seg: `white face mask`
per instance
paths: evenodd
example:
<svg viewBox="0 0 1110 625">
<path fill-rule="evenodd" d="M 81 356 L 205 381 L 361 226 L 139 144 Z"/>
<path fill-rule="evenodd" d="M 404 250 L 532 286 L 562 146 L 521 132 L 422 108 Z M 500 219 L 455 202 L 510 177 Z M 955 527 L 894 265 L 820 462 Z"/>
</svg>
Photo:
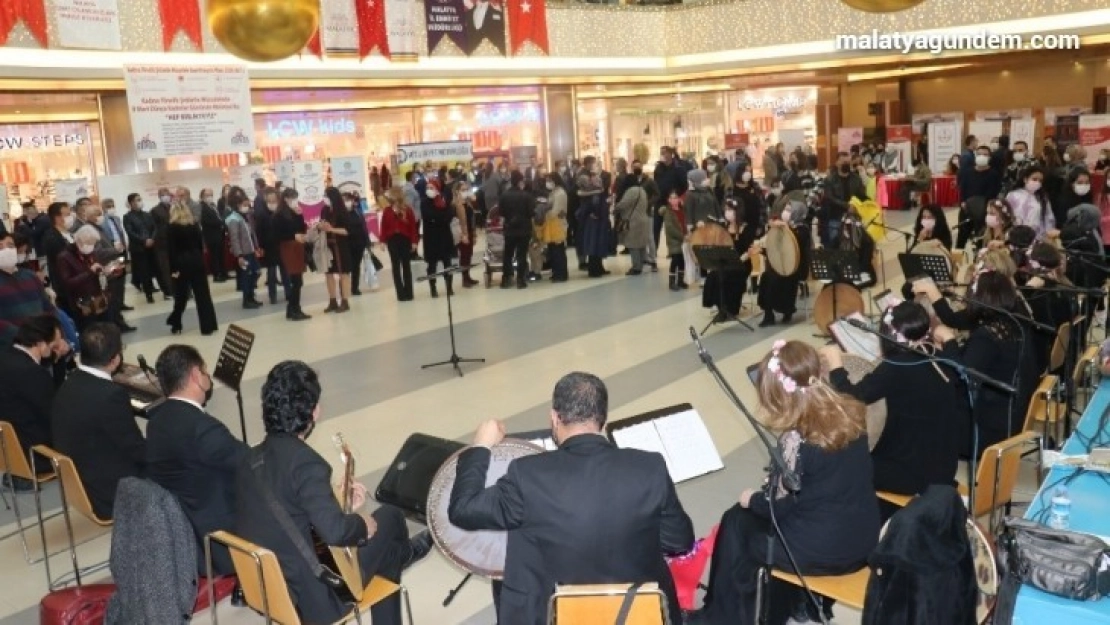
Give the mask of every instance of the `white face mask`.
<svg viewBox="0 0 1110 625">
<path fill-rule="evenodd" d="M 734 209 L 726 209 L 724 213 L 726 220 L 730 222 L 735 222 L 736 218 L 736 214 Z"/>
<path fill-rule="evenodd" d="M 993 214 L 988 214 L 985 218 L 985 222 L 987 226 L 991 228 L 995 228 L 999 226 L 1000 221 L 998 216 Z"/>
<path fill-rule="evenodd" d="M 95 248 L 95 245 L 89 244 L 83 244 L 78 246 L 79 252 L 84 255 L 88 255 L 92 253 Z"/>
<path fill-rule="evenodd" d="M 975 160 L 976 166 L 981 167 L 986 167 L 989 163 L 989 156 L 985 155 L 976 155 Z"/>
<path fill-rule="evenodd" d="M 1028 180 L 1025 184 L 1025 189 L 1031 193 L 1035 193 L 1040 190 L 1042 183 L 1036 180 Z"/>
<path fill-rule="evenodd" d="M 866 170 L 867 175 L 871 177 L 874 177 L 876 173 L 876 168 L 872 167 L 868 167 Z"/>
<path fill-rule="evenodd" d="M 354 204 L 354 202 L 350 200 L 344 202 L 347 209 L 352 209 Z"/>
<path fill-rule="evenodd" d="M 112 216 L 113 217 L 117 215 L 118 213 L 117 209 L 114 206 L 109 208 L 105 211 L 108 216 Z"/>
<path fill-rule="evenodd" d="M 64 217 L 64 221 L 63 221 L 65 229 L 71 229 L 75 223 L 75 215 L 71 214 Z"/>
<path fill-rule="evenodd" d="M 429 188 L 426 192 L 426 196 L 431 199 L 438 197 L 438 192 L 433 188 Z"/>
<path fill-rule="evenodd" d="M 999 149 L 999 145 L 1000 144 L 993 142 L 989 145 L 991 152 L 995 151 Z"/>
<path fill-rule="evenodd" d="M 545 185 L 548 190 L 554 190 L 555 186 L 556 186 L 554 182 L 548 181 Z"/>
<path fill-rule="evenodd" d="M 1078 183 L 1073 185 L 1073 189 L 1076 195 L 1082 196 L 1087 194 L 1091 188 L 1091 184 L 1080 184 Z"/>
<path fill-rule="evenodd" d="M 210 196 L 202 196 L 201 198 L 201 202 L 207 204 L 211 204 L 212 202 L 212 197 Z"/>
<path fill-rule="evenodd" d="M 936 223 L 935 219 L 922 219 L 921 224 L 923 230 L 928 231 L 932 231 L 934 228 Z"/>
<path fill-rule="evenodd" d="M 16 248 L 4 248 L 0 250 L 0 270 L 8 273 L 12 273 L 16 270 L 19 260 L 19 255 Z"/>
<path fill-rule="evenodd" d="M 1069 162 L 1073 159 L 1072 158 L 1070 153 L 1066 153 L 1063 155 L 1063 159 L 1065 162 Z"/>
<path fill-rule="evenodd" d="M 241 206 L 239 209 L 240 213 L 246 214 L 251 210 L 251 206 Z"/>
<path fill-rule="evenodd" d="M 958 158 L 953 158 L 951 161 L 952 164 L 958 167 L 960 162 Z"/>
<path fill-rule="evenodd" d="M 716 171 L 717 167 L 715 164 L 708 164 L 706 169 L 708 173 L 713 173 Z"/>
<path fill-rule="evenodd" d="M 1014 161 L 1019 163 L 1024 161 L 1026 157 L 1026 152 L 1014 152 L 1013 157 Z"/>
<path fill-rule="evenodd" d="M 159 198 L 162 204 L 169 204 L 171 201 L 171 196 L 167 195 L 161 195 Z"/>
<path fill-rule="evenodd" d="M 298 205 L 298 200 L 296 199 L 286 199 L 286 203 L 289 208 L 296 208 Z"/>
<path fill-rule="evenodd" d="M 18 263 L 23 264 L 21 263 L 27 262 L 29 258 L 29 254 L 25 253 L 19 253 L 18 256 Z"/>
<path fill-rule="evenodd" d="M 746 171 L 741 175 L 741 180 L 746 183 L 746 182 L 750 182 L 752 178 L 752 176 L 751 172 Z"/>
</svg>

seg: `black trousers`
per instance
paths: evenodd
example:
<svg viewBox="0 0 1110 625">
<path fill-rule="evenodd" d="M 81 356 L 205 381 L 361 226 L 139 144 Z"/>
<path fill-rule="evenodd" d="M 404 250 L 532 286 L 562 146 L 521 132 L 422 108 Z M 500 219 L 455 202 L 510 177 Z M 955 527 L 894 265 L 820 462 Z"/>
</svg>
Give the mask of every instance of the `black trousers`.
<svg viewBox="0 0 1110 625">
<path fill-rule="evenodd" d="M 222 231 L 219 236 L 215 236 L 205 237 L 205 245 L 207 249 L 208 269 L 210 275 L 214 277 L 226 277 L 224 238 Z"/>
<path fill-rule="evenodd" d="M 503 281 L 510 281 L 516 271 L 517 281 L 521 283 L 526 282 L 528 273 L 528 251 L 532 235 L 506 235 L 503 254 Z M 516 263 L 515 270 L 513 263 L 514 259 Z"/>
<path fill-rule="evenodd" d="M 373 576 L 380 576 L 396 583 L 400 582 L 402 570 L 412 555 L 408 530 L 403 513 L 399 509 L 384 505 L 371 514 L 377 524 L 377 531 L 366 544 L 358 549 L 358 557 L 364 580 L 368 582 Z M 373 624 L 378 625 L 402 625 L 402 610 L 401 593 L 397 592 L 372 607 L 370 611 Z"/>
<path fill-rule="evenodd" d="M 133 248 L 131 254 L 132 271 L 134 275 L 134 282 L 148 296 L 154 292 L 154 280 L 158 281 L 159 288 L 166 294 L 172 294 L 172 285 L 168 282 L 163 282 L 163 276 L 160 267 L 157 253 L 154 248 L 144 248 Z"/>
<path fill-rule="evenodd" d="M 191 293 L 195 301 L 200 331 L 205 334 L 211 334 L 218 329 L 216 314 L 210 292 L 208 280 L 202 264 L 198 262 L 194 266 L 181 269 L 175 282 L 174 301 L 173 311 L 170 316 L 170 324 L 176 326 L 181 325 L 182 317 Z"/>
<path fill-rule="evenodd" d="M 411 269 L 412 253 L 411 242 L 403 236 L 396 235 L 387 240 L 387 248 L 389 252 L 394 286 L 398 300 L 402 301 L 412 299 L 413 295 L 412 273 Z"/>
<path fill-rule="evenodd" d="M 556 280 L 565 280 L 569 278 L 567 259 L 567 247 L 565 243 L 560 244 L 550 243 L 547 246 L 547 259 L 552 272 L 552 278 Z"/>
<path fill-rule="evenodd" d="M 302 312 L 301 303 L 301 297 L 303 286 L 303 274 L 288 274 L 289 288 L 287 295 L 287 300 L 286 313 L 287 317 Z"/>
<path fill-rule="evenodd" d="M 367 246 L 355 244 L 351 244 L 351 267 L 350 271 L 352 288 L 351 289 L 352 293 L 358 293 L 360 284 L 362 263 Z"/>
<path fill-rule="evenodd" d="M 107 280 L 105 292 L 108 298 L 108 307 L 107 316 L 110 321 L 122 327 L 125 323 L 122 313 L 122 309 L 124 302 L 127 278 L 125 274 L 117 277 L 112 277 Z"/>
<path fill-rule="evenodd" d="M 273 264 L 266 267 L 266 281 L 269 299 L 271 304 L 276 303 L 277 299 L 277 289 L 279 276 L 285 298 L 289 299 L 290 284 L 289 279 L 284 267 L 279 260 L 275 260 Z"/>
</svg>

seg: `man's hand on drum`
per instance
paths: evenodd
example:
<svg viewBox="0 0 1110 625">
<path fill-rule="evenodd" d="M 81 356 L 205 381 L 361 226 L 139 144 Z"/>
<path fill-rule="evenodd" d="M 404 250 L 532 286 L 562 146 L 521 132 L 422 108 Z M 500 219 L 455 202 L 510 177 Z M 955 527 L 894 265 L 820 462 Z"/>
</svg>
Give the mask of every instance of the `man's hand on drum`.
<svg viewBox="0 0 1110 625">
<path fill-rule="evenodd" d="M 491 419 L 481 423 L 476 432 L 473 445 L 477 447 L 482 447 L 491 448 L 502 442 L 506 434 L 504 426 L 499 420 Z"/>
</svg>

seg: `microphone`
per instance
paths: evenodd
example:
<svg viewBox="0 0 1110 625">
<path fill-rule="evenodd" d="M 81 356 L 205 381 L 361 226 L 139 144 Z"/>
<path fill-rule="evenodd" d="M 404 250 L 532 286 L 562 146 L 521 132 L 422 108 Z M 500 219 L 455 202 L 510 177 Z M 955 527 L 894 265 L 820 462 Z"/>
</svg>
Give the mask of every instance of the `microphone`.
<svg viewBox="0 0 1110 625">
<path fill-rule="evenodd" d="M 154 375 L 155 371 L 149 365 L 144 355 L 140 354 L 137 358 L 138 365 L 141 370 L 148 375 Z"/>
<path fill-rule="evenodd" d="M 841 317 L 839 321 L 843 321 L 856 328 L 862 330 L 870 332 L 874 331 L 869 325 L 858 319 L 849 317 Z"/>
<path fill-rule="evenodd" d="M 966 219 L 951 227 L 951 229 L 958 229 L 969 226 L 974 222 L 970 219 Z"/>
</svg>

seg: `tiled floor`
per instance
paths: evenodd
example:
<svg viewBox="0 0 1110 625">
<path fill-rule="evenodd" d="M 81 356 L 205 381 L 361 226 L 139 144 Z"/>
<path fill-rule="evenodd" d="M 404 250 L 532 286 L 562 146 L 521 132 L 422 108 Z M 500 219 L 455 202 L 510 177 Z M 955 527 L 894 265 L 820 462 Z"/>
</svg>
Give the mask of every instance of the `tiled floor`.
<svg viewBox="0 0 1110 625">
<path fill-rule="evenodd" d="M 406 304 L 395 302 L 388 276 L 383 276 L 383 290 L 354 299 L 351 313 L 339 316 L 319 314 L 327 300 L 320 277 L 309 277 L 304 306 L 314 319 L 296 324 L 285 321 L 283 305 L 243 312 L 230 283 L 214 286 L 221 326 L 236 322 L 257 335 L 243 385 L 248 441 L 257 442 L 261 436 L 258 397 L 262 380 L 271 365 L 288 358 L 303 359 L 319 369 L 324 387 L 323 410 L 326 417 L 310 441 L 328 458 L 338 461 L 330 441 L 334 432 L 342 432 L 355 453 L 362 481 L 372 490 L 405 439 L 414 431 L 466 441 L 479 421 L 491 417 L 505 419 L 510 432 L 545 429 L 551 388 L 559 376 L 573 369 L 586 370 L 602 376 L 609 385 L 612 419 L 678 403 L 691 402 L 703 417 L 725 462 L 726 470 L 682 484 L 677 492 L 703 535 L 744 488 L 758 484 L 766 460 L 752 434 L 706 372 L 689 340 L 688 325 L 700 328 L 709 320 L 696 287 L 679 295 L 666 290 L 666 273 L 624 278 L 628 256 L 608 260 L 613 276 L 591 281 L 578 272 L 568 284 L 534 284 L 526 290 L 461 289 L 453 302 L 459 355 L 486 358 L 486 364 L 464 365 L 466 376 L 458 379 L 448 367 L 422 370 L 419 365 L 445 359 L 449 354 L 446 301 L 430 299 L 425 284 L 417 285 L 417 300 Z M 412 597 L 416 623 L 441 625 L 461 623 L 489 625 L 494 622 L 488 583 L 475 577 L 446 609 L 440 603 L 463 574 L 437 553 L 408 572 L 404 581 Z M 790 326 L 748 331 L 740 327 L 714 328 L 704 342 L 745 403 L 754 404 L 754 393 L 743 370 L 761 357 L 776 337 L 811 340 L 815 328 L 810 320 Z M 37 603 L 46 588 L 42 563 L 30 566 L 23 562 L 18 537 L 0 541 L 0 625 L 37 623 Z M 185 315 L 186 334 L 171 338 L 163 322 L 169 303 L 148 305 L 129 294 L 138 309 L 130 320 L 141 329 L 127 339 L 129 361 L 143 353 L 151 362 L 165 345 L 179 341 L 193 343 L 213 365 L 223 336 L 200 337 L 192 310 Z M 239 420 L 233 392 L 218 388 L 208 410 L 239 433 Z M 899 286 L 896 253 L 902 250 L 902 238 L 894 234 L 884 245 L 887 284 Z M 110 538 L 102 535 L 78 548 L 83 566 L 106 559 Z M 260 623 L 262 618 L 224 603 L 220 608 L 221 623 Z M 61 518 L 47 521 L 49 544 L 57 550 L 64 542 Z M 837 608 L 837 622 L 846 625 L 860 620 L 851 609 Z M 13 515 L 0 510 L 0 535 L 15 527 Z M 68 556 L 51 558 L 54 574 L 69 571 Z M 45 498 L 47 510 L 58 509 L 56 490 L 49 487 Z M 894 226 L 911 224 L 909 214 L 887 215 Z M 79 519 L 78 532 L 83 538 L 97 533 Z M 31 498 L 23 496 L 20 503 L 33 511 Z"/>
</svg>

